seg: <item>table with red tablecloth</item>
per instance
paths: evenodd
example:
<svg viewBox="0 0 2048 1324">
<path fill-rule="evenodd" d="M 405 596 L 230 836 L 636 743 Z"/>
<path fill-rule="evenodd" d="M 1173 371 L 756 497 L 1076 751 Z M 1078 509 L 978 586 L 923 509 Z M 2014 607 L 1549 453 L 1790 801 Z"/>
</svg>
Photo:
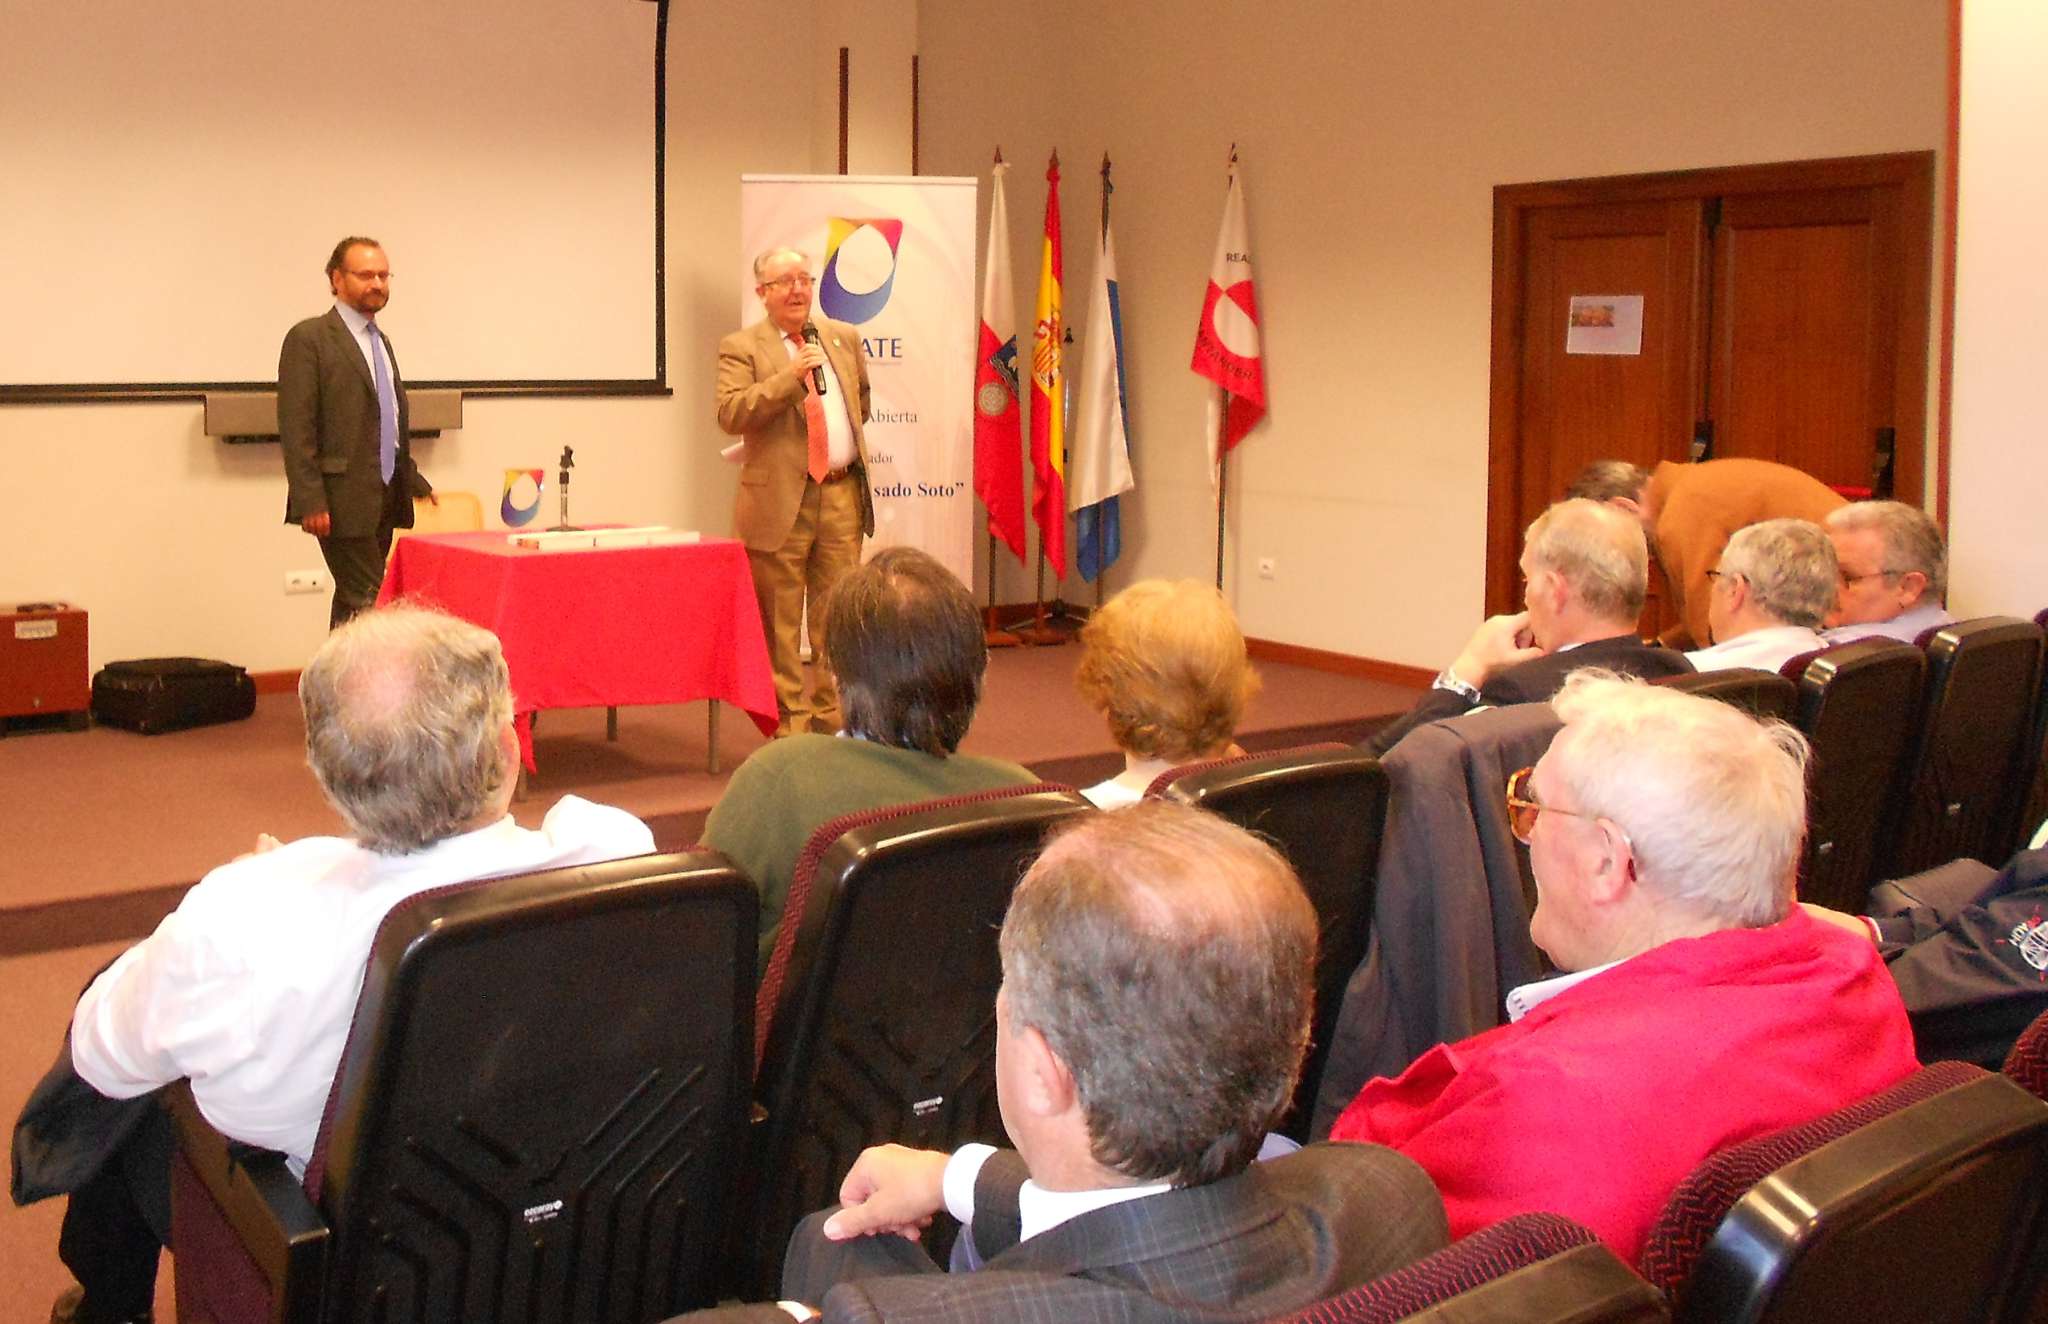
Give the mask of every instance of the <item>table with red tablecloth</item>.
<svg viewBox="0 0 2048 1324">
<path fill-rule="evenodd" d="M 378 602 L 401 598 L 428 603 L 495 632 L 508 663 L 524 763 L 532 770 L 531 715 L 539 709 L 659 704 L 711 699 L 714 733 L 718 700 L 731 701 L 750 715 L 764 734 L 771 734 L 778 719 L 775 690 L 745 550 L 737 541 L 721 538 L 657 546 L 542 550 L 514 545 L 502 531 L 403 536 L 395 543 Z"/>
</svg>

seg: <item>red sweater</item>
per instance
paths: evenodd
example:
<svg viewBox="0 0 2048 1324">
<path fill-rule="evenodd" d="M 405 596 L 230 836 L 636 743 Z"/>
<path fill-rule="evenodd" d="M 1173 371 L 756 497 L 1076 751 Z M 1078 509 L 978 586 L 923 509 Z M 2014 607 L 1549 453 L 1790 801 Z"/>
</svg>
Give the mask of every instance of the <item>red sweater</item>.
<svg viewBox="0 0 2048 1324">
<path fill-rule="evenodd" d="M 1441 1189 L 1454 1239 L 1520 1211 L 1551 1211 L 1584 1223 L 1631 1265 L 1674 1187 L 1708 1154 L 1762 1133 L 1798 1124 L 1882 1090 L 1917 1069 L 1911 1033 L 1899 995 L 1872 945 L 1796 910 L 1780 924 L 1665 943 L 1552 997 L 1515 1023 L 1428 1052 L 1397 1079 L 1370 1080 L 1337 1121 L 1331 1139 L 1384 1143 L 1420 1163 Z"/>
</svg>

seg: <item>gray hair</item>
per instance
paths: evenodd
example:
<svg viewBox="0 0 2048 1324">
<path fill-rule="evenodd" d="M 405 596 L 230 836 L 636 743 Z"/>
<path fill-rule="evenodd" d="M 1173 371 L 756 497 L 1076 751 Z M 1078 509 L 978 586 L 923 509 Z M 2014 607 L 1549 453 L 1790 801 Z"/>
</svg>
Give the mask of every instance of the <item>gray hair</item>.
<svg viewBox="0 0 2048 1324">
<path fill-rule="evenodd" d="M 1607 818 L 1627 833 L 1641 887 L 1664 903 L 1732 928 L 1762 927 L 1782 919 L 1792 904 L 1799 853 L 1805 836 L 1807 740 L 1782 721 L 1760 722 L 1731 705 L 1589 667 L 1573 673 L 1552 703 L 1564 726 L 1552 746 L 1556 769 L 1582 812 Z"/>
<path fill-rule="evenodd" d="M 513 714 L 508 672 L 499 643 L 492 633 L 436 610 L 400 604 L 361 614 L 330 634 L 301 675 L 299 690 L 305 721 L 308 764 L 325 793 L 364 847 L 383 854 L 406 854 L 472 827 L 502 791 L 513 770 L 502 753 L 501 733 Z"/>
<path fill-rule="evenodd" d="M 776 258 L 786 255 L 794 256 L 800 259 L 808 270 L 810 262 L 809 255 L 798 249 L 787 246 L 776 246 L 763 251 L 754 258 L 752 264 L 752 272 L 757 284 L 762 283 L 764 269 Z"/>
<path fill-rule="evenodd" d="M 1308 1044 L 1317 933 L 1317 918 L 1293 871 L 1273 848 L 1218 816 L 1165 801 L 1079 818 L 1051 841 L 1015 892 L 1000 938 L 1008 1026 L 1035 1028 L 1072 1073 L 1095 1161 L 1136 1181 L 1197 1185 L 1234 1174 L 1247 1166 L 1290 1100 Z"/>
<path fill-rule="evenodd" d="M 1581 606 L 1601 619 L 1634 624 L 1644 608 L 1649 560 L 1641 522 L 1592 498 L 1573 498 L 1552 505 L 1529 526 L 1524 538 L 1530 564 L 1554 571 L 1562 577 Z"/>
<path fill-rule="evenodd" d="M 1588 499 L 1605 502 L 1619 498 L 1638 500 L 1648 480 L 1649 474 L 1639 466 L 1620 460 L 1598 460 L 1590 463 L 1574 478 L 1564 492 L 1567 499 Z"/>
<path fill-rule="evenodd" d="M 1840 586 L 1838 561 L 1831 541 L 1822 527 L 1807 520 L 1781 518 L 1747 525 L 1731 536 L 1722 552 L 1718 567 L 1722 575 L 1741 575 L 1764 614 L 1785 624 L 1818 629 L 1836 602 Z"/>
<path fill-rule="evenodd" d="M 1876 531 L 1883 547 L 1882 566 L 1885 575 L 1896 576 L 1917 571 L 1926 578 L 1925 596 L 1932 601 L 1943 601 L 1946 591 L 1947 558 L 1943 533 L 1933 519 L 1919 507 L 1898 501 L 1874 500 L 1849 503 L 1830 512 L 1824 521 L 1827 529 L 1845 532 Z"/>
</svg>

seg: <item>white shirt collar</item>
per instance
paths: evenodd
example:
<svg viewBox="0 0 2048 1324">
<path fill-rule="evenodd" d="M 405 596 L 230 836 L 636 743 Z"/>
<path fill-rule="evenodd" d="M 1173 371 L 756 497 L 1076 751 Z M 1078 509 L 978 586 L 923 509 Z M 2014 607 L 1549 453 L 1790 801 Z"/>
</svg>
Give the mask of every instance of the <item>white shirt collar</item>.
<svg viewBox="0 0 2048 1324">
<path fill-rule="evenodd" d="M 1028 1240 L 1083 1214 L 1120 1203 L 1165 1192 L 1171 1187 L 1166 1182 L 1139 1186 L 1106 1188 L 1082 1191 L 1051 1191 L 1028 1179 L 1019 1190 L 1020 1239 Z"/>
<path fill-rule="evenodd" d="M 337 300 L 334 305 L 335 311 L 339 314 L 354 336 L 359 339 L 363 337 L 371 320 L 358 310 L 347 304 Z"/>
<path fill-rule="evenodd" d="M 1571 972 L 1518 986 L 1507 995 L 1505 1005 L 1510 1023 L 1515 1022 L 1546 1001 L 1591 978 L 1612 969 L 1622 962 L 1616 961 L 1575 972 Z"/>
</svg>

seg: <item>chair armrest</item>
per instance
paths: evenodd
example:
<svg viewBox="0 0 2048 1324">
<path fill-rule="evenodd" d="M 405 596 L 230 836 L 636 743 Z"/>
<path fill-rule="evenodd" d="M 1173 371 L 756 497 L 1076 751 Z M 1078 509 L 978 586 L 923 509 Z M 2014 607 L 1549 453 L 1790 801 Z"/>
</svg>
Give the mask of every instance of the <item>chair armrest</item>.
<svg viewBox="0 0 2048 1324">
<path fill-rule="evenodd" d="M 180 1150 L 233 1233 L 269 1285 L 279 1321 L 312 1323 L 320 1318 L 330 1230 L 281 1153 L 226 1139 L 202 1116 L 186 1081 L 177 1081 L 163 1091 L 163 1103 L 171 1117 Z"/>
</svg>

